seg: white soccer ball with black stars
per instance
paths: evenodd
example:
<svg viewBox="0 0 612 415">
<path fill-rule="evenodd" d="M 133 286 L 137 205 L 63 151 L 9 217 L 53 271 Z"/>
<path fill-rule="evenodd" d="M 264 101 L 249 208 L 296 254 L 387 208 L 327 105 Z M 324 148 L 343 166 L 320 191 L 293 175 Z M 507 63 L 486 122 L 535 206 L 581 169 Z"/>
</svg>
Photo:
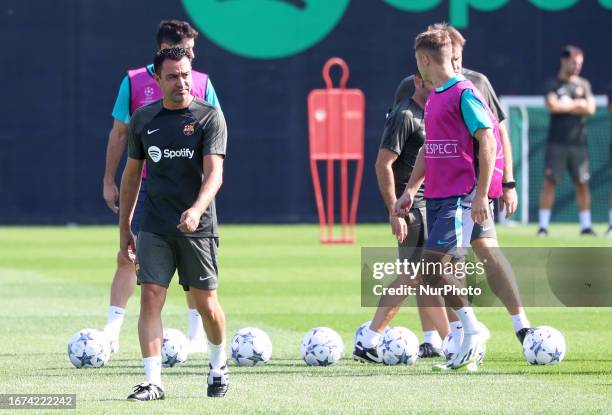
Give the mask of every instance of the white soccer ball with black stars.
<svg viewBox="0 0 612 415">
<path fill-rule="evenodd" d="M 402 364 L 411 365 L 415 363 L 418 357 L 419 343 L 418 339 L 415 334 L 408 329 L 403 327 L 392 327 L 385 333 L 379 346 L 379 350 L 384 364 L 389 365 L 393 365 Z"/>
<path fill-rule="evenodd" d="M 448 332 L 450 333 L 443 339 L 442 346 L 442 352 L 447 361 L 448 360 L 453 356 L 453 355 L 457 353 L 458 349 L 458 348 L 455 343 L 454 336 L 452 332 Z M 461 333 L 461 338 L 462 336 L 462 331 Z"/>
<path fill-rule="evenodd" d="M 477 363 L 482 364 L 486 355 L 486 343 L 490 337 L 490 331 L 482 322 L 478 322 L 480 335 L 483 341 L 478 351 Z M 443 339 L 442 346 L 442 352 L 447 361 L 448 360 L 459 351 L 454 340 L 453 333 L 451 332 Z M 460 338 L 457 343 L 460 344 L 463 340 L 463 330 L 459 331 Z"/>
<path fill-rule="evenodd" d="M 370 326 L 372 322 L 371 320 L 363 323 L 356 331 L 354 337 L 354 344 L 355 346 L 358 342 L 362 344 L 363 344 L 363 337 L 366 331 Z M 385 332 L 388 331 L 390 327 L 386 325 L 385 329 Z"/>
<path fill-rule="evenodd" d="M 525 337 L 523 344 L 523 352 L 526 359 L 531 365 L 554 365 L 560 363 L 563 359 L 566 353 L 566 344 L 563 335 L 557 330 L 551 327 L 545 326 L 541 326 L 530 330 Z"/>
<path fill-rule="evenodd" d="M 301 356 L 308 366 L 328 366 L 336 364 L 342 357 L 344 352 L 344 348 L 342 339 L 333 329 L 325 327 L 318 327 L 312 329 L 304 335 L 301 344 Z"/>
<path fill-rule="evenodd" d="M 252 327 L 248 327 L 240 330 L 235 334 L 232 340 L 231 347 L 232 359 L 240 366 L 251 366 L 262 365 L 268 362 L 272 355 L 272 343 L 269 337 L 263 330 Z"/>
<path fill-rule="evenodd" d="M 70 338 L 67 349 L 69 358 L 72 364 L 77 368 L 97 368 L 102 367 L 109 360 L 111 352 L 109 340 L 104 332 L 94 329 L 83 329 L 76 333 Z"/>
<path fill-rule="evenodd" d="M 183 364 L 187 361 L 188 354 L 187 345 L 187 340 L 184 334 L 179 330 L 172 328 L 164 328 L 163 333 L 161 353 L 162 361 L 162 366 L 167 367 L 172 367 Z"/>
</svg>

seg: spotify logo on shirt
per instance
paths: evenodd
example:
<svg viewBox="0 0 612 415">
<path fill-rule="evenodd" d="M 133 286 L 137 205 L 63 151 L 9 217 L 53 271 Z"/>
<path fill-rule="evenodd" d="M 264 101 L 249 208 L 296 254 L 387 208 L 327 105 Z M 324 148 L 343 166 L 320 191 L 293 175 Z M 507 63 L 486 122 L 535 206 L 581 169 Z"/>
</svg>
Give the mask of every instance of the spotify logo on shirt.
<svg viewBox="0 0 612 415">
<path fill-rule="evenodd" d="M 162 157 L 170 159 L 179 158 L 185 158 L 192 159 L 195 151 L 190 149 L 186 148 L 175 150 L 164 149 L 163 152 L 158 146 L 150 146 L 147 151 L 151 159 L 156 163 L 160 161 Z"/>
</svg>

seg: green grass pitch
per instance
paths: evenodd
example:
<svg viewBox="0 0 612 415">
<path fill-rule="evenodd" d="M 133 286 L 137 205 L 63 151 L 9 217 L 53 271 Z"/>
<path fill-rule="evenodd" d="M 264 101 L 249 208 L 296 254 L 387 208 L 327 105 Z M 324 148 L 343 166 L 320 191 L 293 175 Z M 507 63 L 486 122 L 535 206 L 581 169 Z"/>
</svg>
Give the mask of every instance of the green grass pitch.
<svg viewBox="0 0 612 415">
<path fill-rule="evenodd" d="M 611 309 L 540 308 L 527 310 L 533 325 L 551 325 L 562 331 L 568 344 L 568 354 L 560 366 L 532 367 L 525 362 L 505 310 L 496 308 L 477 309 L 477 315 L 492 330 L 486 361 L 477 373 L 431 373 L 432 359 L 422 359 L 411 367 L 389 367 L 359 364 L 350 359 L 354 329 L 372 316 L 373 308 L 360 308 L 360 246 L 394 246 L 388 225 L 360 225 L 357 245 L 322 246 L 318 242 L 318 226 L 298 226 L 223 226 L 220 250 L 220 297 L 228 319 L 228 338 L 240 327 L 255 326 L 266 330 L 274 344 L 272 361 L 264 367 L 248 368 L 231 367 L 231 387 L 226 399 L 216 400 L 205 397 L 206 354 L 192 355 L 185 366 L 163 370 L 167 399 L 159 402 L 134 403 L 124 400 L 133 385 L 144 379 L 137 337 L 138 294 L 130 301 L 121 337 L 121 349 L 103 369 L 75 370 L 66 357 L 66 344 L 71 334 L 84 327 L 101 328 L 105 321 L 118 238 L 117 227 L 39 228 L 0 228 L 0 393 L 77 393 L 77 413 L 89 414 L 268 413 L 403 413 L 519 413 L 612 413 L 612 352 Z M 346 357 L 335 367 L 307 367 L 299 357 L 299 343 L 305 331 L 316 326 L 330 326 L 343 337 Z M 578 237 L 577 225 L 553 225 L 550 239 L 535 239 L 535 227 L 499 227 L 500 243 L 515 246 L 612 246 L 611 239 Z M 176 282 L 171 288 L 163 315 L 164 325 L 186 331 L 186 311 L 183 293 Z M 422 336 L 415 309 L 405 308 L 393 323 L 405 326 Z"/>
</svg>

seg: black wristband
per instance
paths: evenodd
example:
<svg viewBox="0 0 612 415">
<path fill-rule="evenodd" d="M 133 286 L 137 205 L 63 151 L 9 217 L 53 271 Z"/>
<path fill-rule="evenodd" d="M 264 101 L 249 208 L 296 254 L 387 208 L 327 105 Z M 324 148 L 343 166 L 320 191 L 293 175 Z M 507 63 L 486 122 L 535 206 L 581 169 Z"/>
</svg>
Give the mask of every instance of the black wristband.
<svg viewBox="0 0 612 415">
<path fill-rule="evenodd" d="M 514 181 L 510 181 L 512 182 L 504 182 L 502 183 L 502 187 L 506 189 L 512 189 L 516 188 L 516 182 Z"/>
</svg>

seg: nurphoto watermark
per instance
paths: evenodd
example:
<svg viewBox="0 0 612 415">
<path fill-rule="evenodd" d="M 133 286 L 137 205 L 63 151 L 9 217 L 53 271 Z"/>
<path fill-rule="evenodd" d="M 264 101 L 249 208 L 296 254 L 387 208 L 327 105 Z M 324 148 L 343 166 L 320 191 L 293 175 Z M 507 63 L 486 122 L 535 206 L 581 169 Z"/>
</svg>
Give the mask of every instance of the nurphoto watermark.
<svg viewBox="0 0 612 415">
<path fill-rule="evenodd" d="M 612 307 L 612 248 L 498 248 L 464 249 L 452 255 L 433 254 L 420 248 L 361 248 L 361 303 L 363 307 L 390 306 L 440 306 L 440 297 L 453 296 L 464 296 L 473 306 L 501 306 L 506 305 L 548 307 Z"/>
</svg>

